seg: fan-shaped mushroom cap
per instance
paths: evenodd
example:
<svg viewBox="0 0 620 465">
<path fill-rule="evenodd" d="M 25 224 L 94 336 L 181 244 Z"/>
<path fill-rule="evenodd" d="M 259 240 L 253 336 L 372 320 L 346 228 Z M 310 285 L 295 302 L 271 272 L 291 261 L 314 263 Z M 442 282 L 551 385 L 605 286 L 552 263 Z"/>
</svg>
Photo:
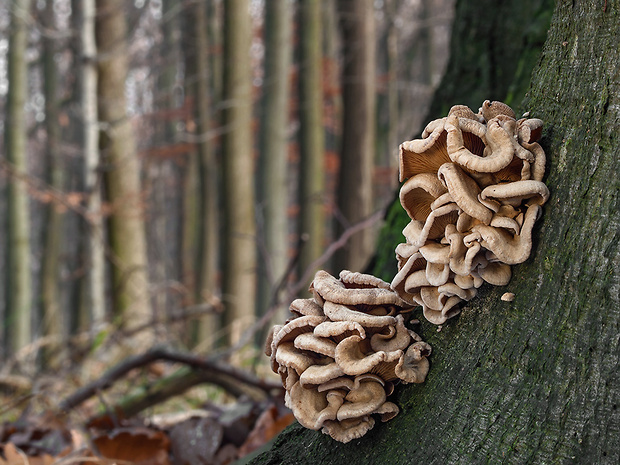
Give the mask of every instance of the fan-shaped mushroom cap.
<svg viewBox="0 0 620 465">
<path fill-rule="evenodd" d="M 481 236 L 481 245 L 493 253 L 497 259 L 508 265 L 521 263 L 529 257 L 532 244 L 532 239 L 531 235 L 534 224 L 540 212 L 541 206 L 535 204 L 528 207 L 521 230 L 521 234 L 517 236 L 513 236 L 503 230 L 480 224 L 473 227 L 473 231 Z"/>
<path fill-rule="evenodd" d="M 295 299 L 290 305 L 289 310 L 293 313 L 300 316 L 323 316 L 322 307 L 316 303 L 313 299 Z"/>
<path fill-rule="evenodd" d="M 504 103 L 499 101 L 495 101 L 485 100 L 482 105 L 480 111 L 487 122 L 499 115 L 504 115 L 508 116 L 513 119 L 516 119 L 516 116 L 514 112 L 511 107 Z"/>
<path fill-rule="evenodd" d="M 454 202 L 466 213 L 471 216 L 480 220 L 485 224 L 489 224 L 494 213 L 478 200 L 478 195 L 481 191 L 476 182 L 454 163 L 446 163 L 439 168 L 438 172 L 438 176 L 445 184 Z"/>
<path fill-rule="evenodd" d="M 339 421 L 326 421 L 323 426 L 322 432 L 332 437 L 333 439 L 343 443 L 347 443 L 354 439 L 357 439 L 365 435 L 369 430 L 373 428 L 375 421 L 371 416 L 363 416 L 365 417 Z"/>
<path fill-rule="evenodd" d="M 327 338 L 319 337 L 312 333 L 304 333 L 297 336 L 294 341 L 294 345 L 297 349 L 306 350 L 333 358 L 335 354 L 336 343 Z"/>
<path fill-rule="evenodd" d="M 346 270 L 342 270 L 339 274 L 340 279 L 347 289 L 362 288 L 377 288 L 390 290 L 389 284 L 381 279 L 372 275 L 356 272 Z"/>
<path fill-rule="evenodd" d="M 348 305 L 357 305 L 361 304 L 370 305 L 402 305 L 403 301 L 392 290 L 385 288 L 347 288 L 344 283 L 336 279 L 328 273 L 320 269 L 316 274 L 313 282 L 315 291 L 328 303 L 327 301 L 334 303 Z M 342 320 L 332 320 L 335 321 L 344 321 Z"/>
<path fill-rule="evenodd" d="M 496 286 L 502 286 L 508 284 L 511 278 L 511 269 L 509 265 L 498 262 L 492 262 L 483 267 L 478 267 L 477 271 L 480 277 L 485 281 Z"/>
<path fill-rule="evenodd" d="M 402 358 L 399 362 L 396 368 L 396 375 L 405 383 L 422 383 L 425 379 L 429 369 L 429 363 L 427 358 L 431 352 L 431 346 L 424 342 L 416 342 L 409 347 Z"/>
<path fill-rule="evenodd" d="M 337 344 L 335 358 L 336 362 L 345 374 L 354 376 L 368 373 L 378 364 L 382 362 L 389 362 L 398 359 L 403 351 L 386 352 L 382 351 L 376 352 L 372 352 L 367 354 L 362 351 L 360 342 L 362 339 L 358 336 L 351 336 L 343 340 Z"/>
<path fill-rule="evenodd" d="M 277 347 L 282 342 L 294 340 L 298 335 L 307 332 L 312 332 L 317 325 L 327 320 L 326 316 L 316 316 L 313 315 L 309 316 L 305 316 L 293 319 L 283 326 L 278 332 L 279 333 L 273 335 L 272 346 Z"/>
<path fill-rule="evenodd" d="M 386 400 L 386 396 L 383 384 L 380 379 L 371 375 L 366 375 L 358 384 L 356 378 L 356 385 L 345 397 L 345 402 L 339 409 L 337 413 L 337 419 L 340 421 L 349 419 L 362 417 L 374 413 Z"/>
<path fill-rule="evenodd" d="M 547 200 L 549 196 L 549 191 L 547 187 L 543 182 L 534 180 L 525 180 L 504 184 L 499 184 L 486 187 L 480 194 L 482 199 L 491 198 L 503 200 L 509 199 L 514 202 L 516 200 L 519 204 L 522 200 L 526 200 L 531 205 L 543 205 Z"/>
<path fill-rule="evenodd" d="M 386 422 L 395 417 L 399 413 L 399 409 L 397 405 L 391 402 L 386 401 L 373 413 L 379 414 L 382 422 Z"/>
<path fill-rule="evenodd" d="M 439 197 L 448 192 L 434 173 L 422 173 L 408 179 L 403 185 L 400 190 L 400 202 L 405 210 L 412 219 L 423 221 L 427 218 L 431 211 L 431 204 Z"/>
<path fill-rule="evenodd" d="M 370 344 L 373 351 L 378 352 L 391 352 L 399 350 L 405 350 L 411 341 L 411 338 L 407 329 L 404 323 L 404 319 L 402 315 L 396 315 L 396 326 L 387 326 L 388 333 L 379 332 L 372 335 L 370 339 Z"/>
<path fill-rule="evenodd" d="M 295 348 L 293 342 L 283 342 L 278 345 L 275 354 L 275 361 L 281 366 L 287 367 L 295 369 L 297 373 L 301 375 L 307 368 L 315 364 L 316 359 L 302 352 Z"/>
<path fill-rule="evenodd" d="M 453 115 L 458 117 L 472 119 L 478 121 L 478 117 L 468 106 L 464 105 L 455 105 L 450 108 L 448 113 L 448 117 Z"/>
<path fill-rule="evenodd" d="M 389 315 L 383 316 L 377 316 L 353 309 L 345 305 L 334 303 L 330 301 L 326 301 L 324 307 L 325 315 L 329 317 L 331 321 L 345 321 L 356 322 L 367 328 L 370 327 L 381 327 L 392 324 L 395 324 L 395 318 Z"/>
<path fill-rule="evenodd" d="M 458 122 L 455 117 L 449 117 L 446 121 L 445 126 L 447 133 L 447 140 L 448 152 L 451 160 L 470 171 L 482 173 L 491 173 L 496 172 L 507 166 L 512 161 L 514 153 L 513 145 L 510 134 L 504 129 L 496 119 L 489 122 L 487 126 L 486 138 L 487 142 L 488 156 L 480 156 L 471 152 L 465 145 L 462 132 Z"/>
<path fill-rule="evenodd" d="M 520 143 L 525 143 L 527 144 L 535 142 L 539 140 L 542 134 L 542 130 L 544 124 L 542 120 L 536 118 L 528 119 L 523 118 L 518 121 L 517 126 L 518 139 Z"/>
<path fill-rule="evenodd" d="M 318 325 L 314 330 L 314 335 L 320 337 L 326 338 L 333 337 L 340 337 L 344 336 L 347 337 L 353 335 L 359 335 L 363 340 L 366 336 L 364 328 L 360 323 L 352 321 L 327 321 Z"/>
<path fill-rule="evenodd" d="M 307 428 L 316 430 L 321 427 L 327 415 L 323 415 L 321 424 L 319 424 L 319 418 L 322 412 L 329 408 L 329 403 L 327 400 L 327 393 L 321 393 L 314 389 L 306 389 L 298 382 L 290 389 L 290 407 L 295 417 L 301 425 Z"/>
<path fill-rule="evenodd" d="M 542 181 L 545 172 L 546 164 L 546 156 L 544 151 L 538 143 L 534 142 L 530 144 L 524 142 L 523 144 L 528 150 L 534 154 L 535 158 L 534 162 L 531 168 L 531 179 L 537 181 Z"/>
<path fill-rule="evenodd" d="M 438 125 L 427 138 L 423 139 L 404 142 L 399 146 L 400 154 L 400 158 L 399 180 L 402 181 L 418 174 L 428 172 L 436 172 L 439 166 L 451 160 L 448 154 L 446 133 L 441 125 Z"/>
<path fill-rule="evenodd" d="M 303 387 L 311 385 L 320 385 L 336 378 L 343 376 L 345 374 L 336 362 L 332 361 L 331 363 L 324 364 L 314 364 L 310 366 L 300 375 L 299 381 Z"/>
</svg>

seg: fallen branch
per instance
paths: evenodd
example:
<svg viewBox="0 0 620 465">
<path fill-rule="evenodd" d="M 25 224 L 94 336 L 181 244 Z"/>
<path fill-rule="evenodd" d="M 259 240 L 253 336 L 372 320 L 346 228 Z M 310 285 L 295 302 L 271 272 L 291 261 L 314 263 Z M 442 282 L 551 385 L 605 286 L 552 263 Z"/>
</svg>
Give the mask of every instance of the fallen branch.
<svg viewBox="0 0 620 465">
<path fill-rule="evenodd" d="M 140 355 L 129 357 L 106 372 L 100 378 L 81 388 L 60 402 L 59 409 L 64 412 L 68 412 L 99 392 L 108 388 L 116 381 L 134 369 L 142 367 L 156 361 L 165 361 L 181 363 L 195 369 L 198 380 L 194 385 L 203 382 L 217 384 L 233 394 L 239 396 L 245 394 L 251 397 L 266 397 L 274 390 L 282 390 L 281 384 L 260 379 L 250 373 L 217 361 L 187 354 L 174 352 L 161 348 L 155 348 Z M 180 393 L 176 390 L 173 395 Z M 189 389 L 191 385 L 182 390 Z"/>
</svg>

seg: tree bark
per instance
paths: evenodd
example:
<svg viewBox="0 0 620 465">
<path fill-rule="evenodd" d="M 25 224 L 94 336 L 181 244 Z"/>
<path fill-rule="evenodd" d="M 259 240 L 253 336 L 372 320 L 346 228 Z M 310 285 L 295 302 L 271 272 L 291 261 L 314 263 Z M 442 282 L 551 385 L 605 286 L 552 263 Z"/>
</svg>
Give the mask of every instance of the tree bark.
<svg viewBox="0 0 620 465">
<path fill-rule="evenodd" d="M 32 290 L 29 206 L 27 188 L 24 182 L 16 178 L 8 179 L 8 196 L 7 273 L 6 304 L 8 337 L 12 351 L 16 351 L 30 343 L 32 330 L 31 326 L 33 298 Z M 27 126 L 25 110 L 28 88 L 26 52 L 28 40 L 28 23 L 30 18 L 31 0 L 15 0 L 10 8 L 11 21 L 7 62 L 8 66 L 7 121 L 5 125 L 5 133 L 7 160 L 18 174 L 26 175 L 27 171 Z"/>
<path fill-rule="evenodd" d="M 375 142 L 375 46 L 374 4 L 371 0 L 340 0 L 339 5 L 340 22 L 343 34 L 343 58 L 344 62 L 342 79 L 343 95 L 343 129 L 337 203 L 340 215 L 340 231 L 366 218 L 372 213 L 373 203 L 372 173 L 374 164 Z M 371 229 L 366 229 L 353 236 L 347 245 L 335 256 L 335 267 L 339 269 L 362 270 L 372 254 L 373 236 Z"/>
<path fill-rule="evenodd" d="M 300 206 L 299 233 L 303 239 L 299 262 L 299 275 L 303 275 L 310 266 L 323 253 L 325 234 L 325 141 L 323 119 L 323 110 L 322 47 L 321 2 L 317 0 L 302 0 L 299 5 L 298 21 L 299 27 L 299 123 L 300 173 L 299 190 Z"/>
<path fill-rule="evenodd" d="M 55 367 L 58 362 L 58 352 L 62 341 L 68 334 L 61 309 L 60 294 L 60 257 L 62 245 L 62 238 L 63 214 L 55 203 L 49 203 L 46 214 L 46 226 L 43 232 L 43 254 L 41 270 L 41 299 L 43 331 L 43 335 L 48 336 L 52 335 L 58 337 L 58 342 L 47 347 L 44 355 L 49 366 Z M 48 177 L 46 181 L 52 188 L 60 192 L 64 190 L 64 177 L 59 146 L 61 139 L 59 124 L 58 79 L 55 57 L 57 49 L 57 40 L 52 37 L 43 37 L 43 51 L 45 110 L 45 124 L 47 136 L 46 144 L 47 172 Z M 47 0 L 43 16 L 43 23 L 50 32 L 56 29 L 55 15 L 52 0 Z"/>
<path fill-rule="evenodd" d="M 96 35 L 98 53 L 98 103 L 99 119 L 104 126 L 100 141 L 101 154 L 107 165 L 105 176 L 107 194 L 112 208 L 109 229 L 110 244 L 113 257 L 113 293 L 114 311 L 127 329 L 143 324 L 152 318 L 149 301 L 145 229 L 140 172 L 141 167 L 136 148 L 131 125 L 126 109 L 125 84 L 128 66 L 124 4 L 123 0 L 97 0 Z M 150 343 L 151 335 L 145 333 L 139 337 L 145 343 Z"/>
<path fill-rule="evenodd" d="M 258 276 L 258 313 L 263 314 L 272 304 L 274 289 L 282 279 L 286 270 L 288 261 L 288 178 L 289 106 L 290 70 L 292 46 L 292 23 L 290 2 L 265 2 L 265 54 L 260 141 L 259 186 L 259 201 L 262 223 L 258 239 L 261 258 Z M 273 321 L 284 321 L 286 312 L 281 311 L 274 316 Z"/>
<path fill-rule="evenodd" d="M 96 7 L 95 0 L 74 1 L 72 5 L 74 17 L 73 24 L 79 32 L 78 53 L 80 58 L 78 71 L 80 124 L 80 146 L 84 157 L 83 172 L 83 183 L 86 196 L 86 204 L 89 214 L 83 225 L 86 234 L 83 247 L 88 269 L 81 283 L 81 301 L 79 314 L 76 319 L 77 325 L 83 331 L 90 325 L 99 328 L 106 320 L 105 269 L 105 236 L 104 217 L 102 211 L 102 192 L 97 99 L 97 76 L 95 24 Z"/>
<path fill-rule="evenodd" d="M 620 90 L 617 72 L 620 61 L 620 2 L 558 1 L 545 46 L 523 107 L 546 122 L 542 142 L 547 154 L 547 183 L 552 195 L 535 230 L 535 247 L 528 261 L 513 268 L 513 280 L 503 288 L 482 287 L 478 298 L 467 305 L 460 316 L 444 325 L 441 331 L 423 322 L 420 333 L 433 347 L 430 372 L 424 384 L 398 388 L 395 399 L 402 412 L 388 423 L 377 425 L 368 435 L 343 446 L 325 436 L 294 425 L 276 440 L 275 447 L 252 463 L 391 463 L 582 463 L 615 464 L 620 461 L 620 372 L 618 368 L 620 353 L 620 278 L 618 172 Z M 514 302 L 502 302 L 499 297 L 506 291 L 516 294 Z M 481 16 L 495 4 L 479 3 Z M 461 36 L 461 47 L 469 45 Z M 512 55 L 517 62 L 525 57 Z M 538 24 L 535 16 L 529 25 Z"/>
<path fill-rule="evenodd" d="M 230 343 L 235 344 L 254 320 L 256 289 L 256 233 L 254 203 L 254 173 L 252 123 L 252 106 L 250 56 L 251 25 L 248 0 L 229 0 L 224 6 L 224 67 L 223 100 L 225 104 L 223 123 L 226 132 L 223 138 L 224 226 L 224 242 L 223 301 L 226 308 L 224 315 L 224 323 L 227 328 Z"/>
<path fill-rule="evenodd" d="M 194 298 L 196 302 L 212 302 L 219 294 L 218 274 L 219 270 L 219 246 L 220 242 L 219 227 L 220 223 L 218 205 L 220 197 L 218 182 L 219 164 L 216 155 L 214 140 L 210 135 L 214 97 L 211 86 L 215 73 L 210 67 L 209 17 L 206 2 L 200 1 L 194 3 L 186 11 L 184 32 L 186 68 L 186 86 L 193 105 L 197 136 L 196 153 L 191 154 L 190 166 L 186 171 L 187 189 L 193 189 L 185 192 L 184 235 L 184 248 L 185 274 L 193 276 Z M 218 326 L 218 315 L 204 315 L 200 319 L 193 335 L 195 342 L 206 348 L 211 348 Z"/>
</svg>

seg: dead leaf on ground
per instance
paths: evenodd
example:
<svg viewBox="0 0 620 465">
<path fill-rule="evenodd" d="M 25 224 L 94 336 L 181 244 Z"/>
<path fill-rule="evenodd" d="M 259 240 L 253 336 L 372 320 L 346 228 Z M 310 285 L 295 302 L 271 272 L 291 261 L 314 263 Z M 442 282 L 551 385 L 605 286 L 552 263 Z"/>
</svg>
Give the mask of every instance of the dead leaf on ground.
<svg viewBox="0 0 620 465">
<path fill-rule="evenodd" d="M 106 458 L 127 461 L 139 465 L 170 465 L 169 456 L 170 442 L 165 433 L 147 428 L 131 427 L 133 428 L 119 428 L 110 432 L 93 437 L 93 442 L 102 456 Z"/>
<path fill-rule="evenodd" d="M 283 414 L 279 411 L 276 405 L 272 405 L 259 416 L 253 429 L 244 443 L 239 450 L 239 456 L 242 457 L 250 453 L 259 448 L 269 441 L 294 421 L 294 417 L 291 411 L 287 411 Z"/>
</svg>

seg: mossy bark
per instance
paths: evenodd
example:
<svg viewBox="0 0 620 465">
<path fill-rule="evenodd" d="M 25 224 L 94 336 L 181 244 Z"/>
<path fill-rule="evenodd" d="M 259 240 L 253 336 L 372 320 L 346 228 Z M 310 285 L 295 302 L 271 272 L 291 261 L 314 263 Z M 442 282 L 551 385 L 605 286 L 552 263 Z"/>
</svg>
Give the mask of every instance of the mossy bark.
<svg viewBox="0 0 620 465">
<path fill-rule="evenodd" d="M 477 298 L 464 308 L 461 315 L 445 324 L 440 332 L 430 324 L 422 323 L 420 332 L 432 345 L 431 370 L 425 384 L 399 387 L 394 398 L 402 412 L 390 422 L 377 425 L 367 436 L 343 445 L 322 434 L 294 426 L 282 433 L 271 450 L 258 457 L 253 463 L 271 464 L 304 463 L 493 463 L 618 463 L 620 459 L 620 370 L 620 322 L 618 164 L 620 121 L 620 82 L 618 71 L 620 60 L 620 1 L 558 1 L 544 48 L 523 106 L 547 122 L 542 142 L 548 156 L 546 182 L 553 193 L 535 230 L 535 247 L 529 260 L 513 269 L 513 279 L 507 286 L 496 288 L 482 287 Z M 513 303 L 499 300 L 504 291 L 517 295 Z"/>
</svg>

